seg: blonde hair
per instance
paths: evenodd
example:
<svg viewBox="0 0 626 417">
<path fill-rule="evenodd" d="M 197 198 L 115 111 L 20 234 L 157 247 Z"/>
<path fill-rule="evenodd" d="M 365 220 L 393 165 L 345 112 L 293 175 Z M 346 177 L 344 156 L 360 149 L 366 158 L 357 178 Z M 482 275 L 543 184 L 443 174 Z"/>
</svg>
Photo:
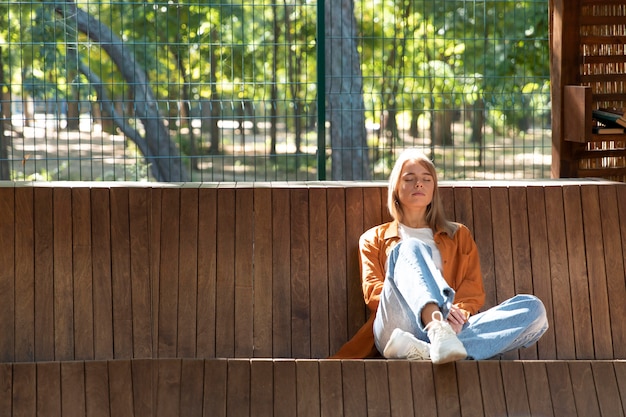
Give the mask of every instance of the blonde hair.
<svg viewBox="0 0 626 417">
<path fill-rule="evenodd" d="M 398 191 L 398 185 L 404 164 L 408 161 L 416 161 L 426 168 L 432 176 L 434 181 L 434 189 L 432 201 L 427 208 L 426 219 L 430 227 L 434 231 L 443 230 L 451 236 L 456 232 L 458 225 L 446 219 L 440 198 L 436 168 L 432 161 L 428 158 L 419 150 L 410 148 L 402 152 L 396 161 L 389 177 L 388 190 L 388 199 L 387 203 L 390 214 L 397 221 L 402 222 L 404 215 L 403 208 L 399 200 Z"/>
</svg>

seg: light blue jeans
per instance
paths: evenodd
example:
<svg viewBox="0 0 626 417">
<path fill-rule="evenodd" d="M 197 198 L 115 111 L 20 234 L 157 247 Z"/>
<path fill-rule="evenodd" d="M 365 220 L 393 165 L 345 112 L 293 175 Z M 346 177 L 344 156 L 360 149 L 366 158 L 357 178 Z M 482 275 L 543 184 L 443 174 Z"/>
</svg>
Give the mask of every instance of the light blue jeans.
<svg viewBox="0 0 626 417">
<path fill-rule="evenodd" d="M 423 307 L 429 303 L 436 303 L 446 318 L 453 301 L 455 293 L 433 263 L 430 248 L 417 239 L 408 239 L 399 243 L 392 251 L 389 257 L 386 276 L 374 324 L 374 333 L 377 350 L 382 353 L 394 329 L 398 328 L 411 333 L 421 340 L 430 342 L 420 317 Z M 532 345 L 549 329 L 544 305 L 536 296 L 523 294 L 515 296 L 490 309 L 471 316 L 457 336 L 467 350 L 469 359 L 481 360 L 496 357 L 503 353 Z"/>
</svg>

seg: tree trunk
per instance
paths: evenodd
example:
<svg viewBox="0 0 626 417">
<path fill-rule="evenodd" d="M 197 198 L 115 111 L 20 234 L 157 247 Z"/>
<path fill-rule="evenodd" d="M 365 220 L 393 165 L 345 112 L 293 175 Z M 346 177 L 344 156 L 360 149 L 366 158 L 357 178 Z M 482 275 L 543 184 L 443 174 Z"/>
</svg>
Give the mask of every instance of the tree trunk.
<svg viewBox="0 0 626 417">
<path fill-rule="evenodd" d="M 432 113 L 431 137 L 433 145 L 442 146 L 449 146 L 453 145 L 452 130 L 452 126 L 454 115 L 454 111 L 450 110 L 433 110 Z"/>
<path fill-rule="evenodd" d="M 415 138 L 419 136 L 419 118 L 423 113 L 423 104 L 418 108 L 414 107 L 416 106 L 415 101 L 411 110 L 411 118 L 409 132 L 410 136 Z"/>
<path fill-rule="evenodd" d="M 0 180 L 10 180 L 10 173 L 11 169 L 8 158 L 8 150 L 11 137 L 4 132 L 11 131 L 11 128 L 10 93 L 8 89 L 0 91 Z M 0 86 L 4 86 L 8 84 L 5 81 L 2 48 L 0 48 Z"/>
<path fill-rule="evenodd" d="M 92 101 L 90 104 L 90 116 L 92 121 L 91 126 L 91 131 L 93 131 L 95 125 L 99 125 L 100 131 L 103 131 L 103 120 L 102 111 L 100 103 L 96 101 Z"/>
<path fill-rule="evenodd" d="M 125 136 L 136 143 L 141 152 L 145 154 L 148 150 L 149 147 L 147 143 L 137 130 L 133 129 L 126 119 L 119 115 L 123 112 L 116 111 L 114 102 L 108 99 L 104 85 L 99 77 L 91 71 L 88 66 L 79 61 L 78 63 L 80 71 L 85 75 L 96 92 L 98 103 L 94 107 L 100 108 L 100 110 L 106 112 L 113 123 L 117 125 Z"/>
<path fill-rule="evenodd" d="M 69 131 L 77 131 L 80 127 L 80 112 L 79 105 L 80 97 L 78 89 L 74 85 L 76 84 L 72 82 L 67 88 L 72 89 L 68 93 L 69 99 L 66 101 L 67 105 L 65 114 L 66 116 L 66 129 Z M 67 53 L 68 61 L 72 65 L 68 65 L 67 74 L 68 80 L 73 80 L 77 75 L 77 66 L 78 54 L 75 42 L 69 42 L 67 48 Z"/>
<path fill-rule="evenodd" d="M 190 98 L 191 84 L 190 75 L 187 71 L 182 58 L 177 48 L 172 48 L 172 52 L 175 57 L 179 71 L 184 82 L 183 87 L 180 92 L 181 96 L 179 99 L 179 122 L 179 129 L 186 127 L 189 133 L 189 145 L 191 160 L 191 164 L 194 169 L 198 169 L 199 165 L 199 154 L 195 135 L 193 130 L 190 103 Z"/>
<path fill-rule="evenodd" d="M 304 123 L 302 122 L 304 117 L 303 108 L 304 110 L 304 103 L 300 100 L 297 99 L 293 101 L 295 102 L 294 111 L 294 136 L 295 154 L 298 155 L 302 153 L 302 147 L 303 129 Z"/>
<path fill-rule="evenodd" d="M 484 101 L 481 97 L 472 104 L 471 131 L 471 143 L 478 145 L 478 156 L 479 166 L 482 167 L 483 165 L 483 148 L 484 144 L 483 129 L 485 117 L 485 108 Z"/>
<path fill-rule="evenodd" d="M 189 175 L 176 146 L 171 140 L 163 118 L 160 114 L 156 100 L 147 79 L 146 73 L 135 60 L 133 55 L 125 52 L 123 41 L 113 33 L 110 29 L 88 13 L 80 9 L 71 0 L 67 0 L 62 4 L 56 5 L 55 10 L 66 19 L 75 21 L 77 30 L 85 34 L 93 41 L 99 44 L 102 49 L 106 52 L 115 64 L 132 91 L 135 113 L 142 123 L 145 130 L 145 141 L 147 149 L 140 148 L 146 159 L 156 180 L 170 182 L 184 182 L 189 180 Z"/>
<path fill-rule="evenodd" d="M 75 131 L 79 130 L 80 126 L 80 115 L 79 102 L 80 98 L 75 88 L 72 88 L 72 99 L 68 100 L 67 103 L 66 121 L 67 121 L 66 129 L 69 130 Z"/>
<path fill-rule="evenodd" d="M 210 138 L 210 142 L 209 153 L 217 156 L 220 152 L 220 130 L 218 125 L 218 121 L 221 115 L 221 105 L 216 86 L 217 56 L 215 52 L 215 47 L 211 45 L 210 54 L 210 89 L 211 93 L 210 102 L 210 118 L 209 122 Z M 211 32 L 212 45 L 216 45 L 218 38 L 217 30 L 212 27 Z"/>
<path fill-rule="evenodd" d="M 363 96 L 363 83 L 359 57 L 356 41 L 356 31 L 357 27 L 354 15 L 354 5 L 353 0 L 340 0 L 340 7 L 330 7 L 328 3 L 325 8 L 326 64 L 326 81 L 327 113 L 329 117 L 332 154 L 332 180 L 366 180 L 371 178 L 365 124 L 365 112 Z M 325 152 L 322 148 L 317 152 Z"/>
<path fill-rule="evenodd" d="M 383 71 L 382 84 L 382 94 L 383 114 L 387 114 L 384 126 L 381 122 L 380 134 L 387 139 L 393 153 L 393 146 L 399 138 L 399 132 L 397 120 L 396 118 L 398 114 L 397 107 L 397 101 L 401 83 L 398 81 L 403 78 L 404 66 L 403 62 L 405 57 L 407 39 L 411 37 L 410 31 L 411 26 L 408 22 L 411 14 L 413 0 L 406 0 L 404 6 L 404 11 L 401 19 L 403 30 L 403 35 L 399 39 L 395 38 L 392 42 L 392 48 L 389 52 L 384 68 L 397 68 L 397 73 L 394 75 L 392 71 Z M 386 75 L 387 72 L 391 73 Z"/>
<path fill-rule="evenodd" d="M 277 149 L 277 135 L 278 105 L 278 77 L 277 73 L 278 69 L 278 62 L 279 40 L 281 33 L 281 26 L 278 21 L 277 4 L 272 4 L 273 20 L 273 34 L 274 38 L 273 45 L 272 68 L 272 81 L 270 89 L 270 99 L 271 103 L 270 112 L 270 118 L 271 122 L 270 129 L 270 160 L 275 163 L 276 159 Z"/>
</svg>

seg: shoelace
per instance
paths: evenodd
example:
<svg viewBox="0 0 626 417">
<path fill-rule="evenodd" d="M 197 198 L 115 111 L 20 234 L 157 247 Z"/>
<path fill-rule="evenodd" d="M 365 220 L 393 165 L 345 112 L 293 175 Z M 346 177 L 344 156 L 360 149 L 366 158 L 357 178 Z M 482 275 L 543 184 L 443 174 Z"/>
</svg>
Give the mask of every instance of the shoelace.
<svg viewBox="0 0 626 417">
<path fill-rule="evenodd" d="M 420 360 L 427 359 L 430 357 L 429 356 L 425 354 L 416 346 L 411 346 L 407 355 L 407 359 Z"/>
<path fill-rule="evenodd" d="M 436 333 L 441 333 L 445 335 L 450 335 L 452 330 L 452 335 L 454 332 L 451 327 L 445 326 L 446 322 L 444 321 L 443 316 L 441 312 L 437 310 L 432 313 L 432 321 L 424 328 L 428 331 L 431 330 Z"/>
<path fill-rule="evenodd" d="M 435 310 L 432 314 L 432 320 L 435 321 L 444 321 L 443 315 L 440 310 Z M 437 316 L 439 317 L 436 317 Z"/>
</svg>

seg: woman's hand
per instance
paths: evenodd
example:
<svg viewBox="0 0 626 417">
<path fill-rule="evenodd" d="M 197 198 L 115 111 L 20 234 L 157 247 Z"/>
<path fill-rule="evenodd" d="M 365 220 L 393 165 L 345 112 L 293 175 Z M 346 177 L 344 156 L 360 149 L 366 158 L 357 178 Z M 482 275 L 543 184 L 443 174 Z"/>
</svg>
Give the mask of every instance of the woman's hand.
<svg viewBox="0 0 626 417">
<path fill-rule="evenodd" d="M 452 305 L 448 315 L 447 320 L 450 325 L 456 334 L 460 333 L 464 325 L 467 321 L 467 316 L 466 312 L 462 309 L 455 305 Z"/>
</svg>

